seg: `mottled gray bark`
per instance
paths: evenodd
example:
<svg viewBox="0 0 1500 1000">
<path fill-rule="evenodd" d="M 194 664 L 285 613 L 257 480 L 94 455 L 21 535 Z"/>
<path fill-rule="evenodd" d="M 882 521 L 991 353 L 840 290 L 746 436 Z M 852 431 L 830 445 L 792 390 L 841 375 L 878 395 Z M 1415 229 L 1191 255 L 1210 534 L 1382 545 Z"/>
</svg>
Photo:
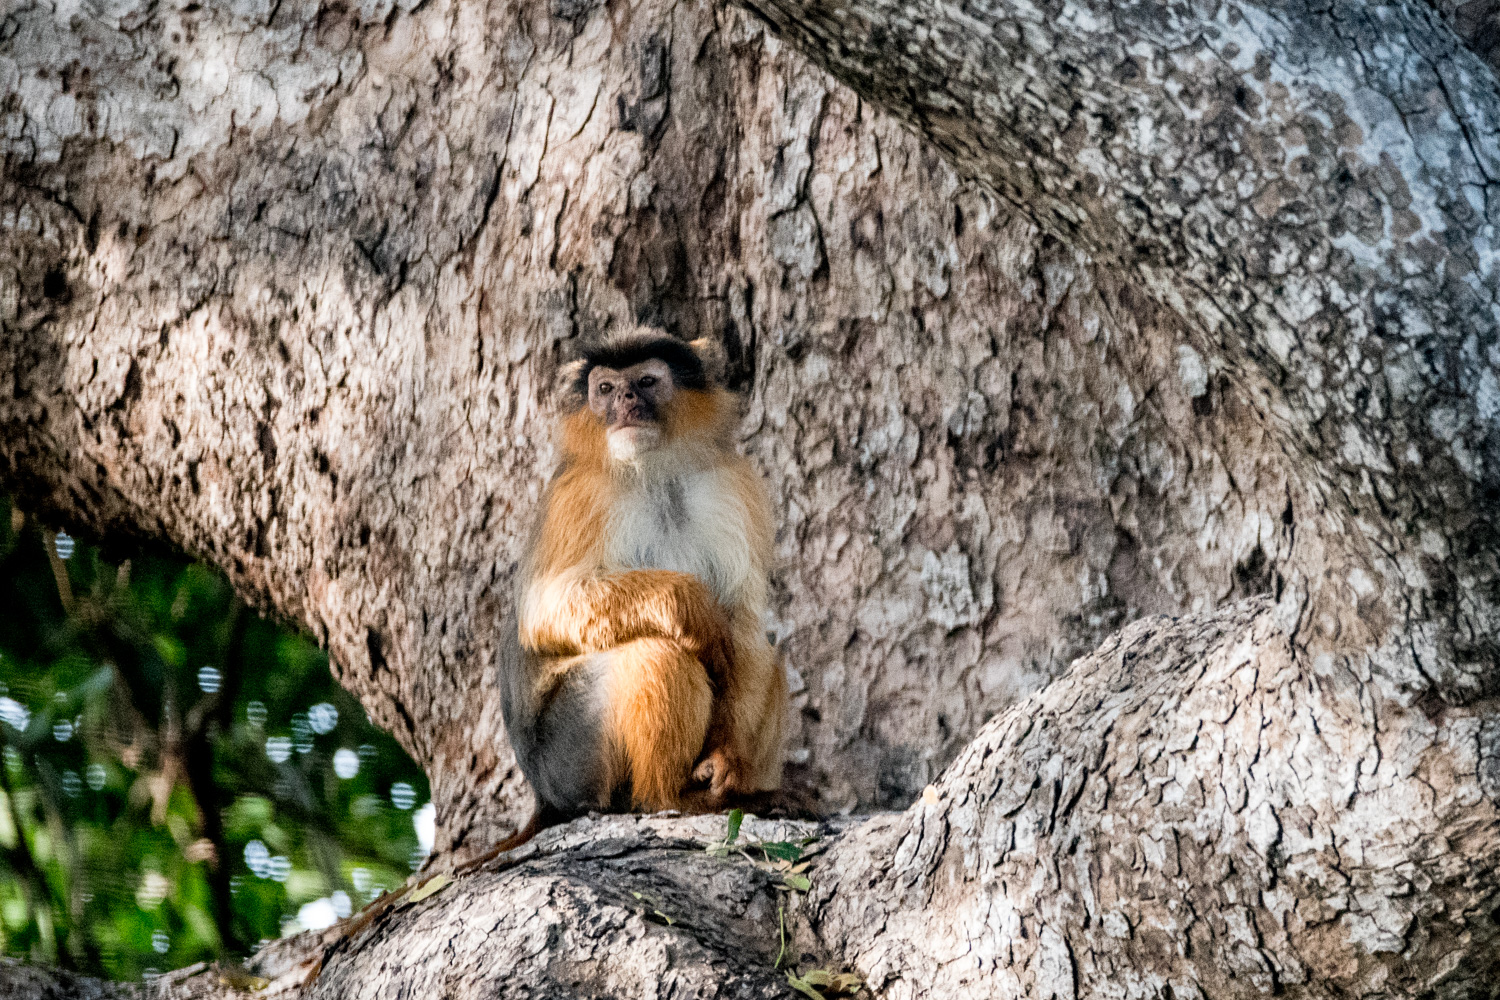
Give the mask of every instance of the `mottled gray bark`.
<svg viewBox="0 0 1500 1000">
<path fill-rule="evenodd" d="M 724 339 L 747 399 L 741 441 L 767 475 L 782 518 L 773 623 L 795 688 L 790 777 L 829 810 L 917 803 L 832 835 L 790 927 L 812 962 L 860 970 L 885 996 L 1486 994 L 1499 975 L 1500 717 L 1496 710 L 1500 369 L 1491 224 L 1498 98 L 1492 73 L 1417 4 L 1303 7 L 773 2 L 756 7 L 851 91 L 739 14 L 696 3 L 157 4 L 120 0 L 104 7 L 17 3 L 0 17 L 0 474 L 33 508 L 93 533 L 165 539 L 221 564 L 244 595 L 313 629 L 341 679 L 429 770 L 445 855 L 478 851 L 514 826 L 524 798 L 500 725 L 490 665 L 517 544 L 551 460 L 547 387 L 568 339 L 628 319 Z M 666 992 L 748 995 L 777 980 L 736 905 L 766 917 L 770 889 L 738 868 L 690 930 L 634 920 L 612 881 L 620 857 L 663 895 L 706 879 L 659 820 L 620 819 L 558 831 L 545 857 L 471 876 L 330 950 L 318 991 L 396 986 L 455 996 Z M 305 937 L 259 958 L 268 973 L 324 948 Z"/>
<path fill-rule="evenodd" d="M 960 755 L 931 798 L 897 819 L 876 822 L 834 846 L 823 864 L 841 875 L 818 883 L 807 925 L 820 951 L 849 957 L 890 996 L 1269 996 L 1492 996 L 1500 980 L 1500 930 L 1495 919 L 1497 838 L 1483 731 L 1495 723 L 1484 709 L 1453 709 L 1428 717 L 1383 704 L 1374 685 L 1348 674 L 1324 675 L 1296 653 L 1269 602 L 1252 601 L 1218 613 L 1136 622 L 1022 707 L 1005 714 Z"/>
<path fill-rule="evenodd" d="M 746 840 L 825 835 L 809 869 L 810 895 L 777 889 L 780 880 L 735 858 L 710 858 L 701 847 L 724 835 L 722 817 L 589 819 L 558 829 L 415 903 L 400 903 L 348 937 L 341 928 L 276 943 L 248 964 L 270 984 L 267 996 L 748 997 L 791 995 L 772 963 L 781 951 L 777 905 L 786 906 L 790 963 L 799 968 L 854 966 L 883 997 L 1130 996 L 1492 996 L 1500 979 L 1500 934 L 1494 915 L 1495 824 L 1473 777 L 1494 769 L 1478 753 L 1483 713 L 1463 708 L 1391 740 L 1369 725 L 1370 688 L 1317 677 L 1302 666 L 1266 601 L 1250 601 L 1217 613 L 1137 621 L 1051 686 L 996 718 L 911 810 L 822 830 L 748 821 Z M 162 980 L 149 995 L 176 998 L 233 996 L 213 967 Z"/>
<path fill-rule="evenodd" d="M 828 810 L 908 803 L 987 719 L 1141 612 L 1194 610 L 1267 588 L 1292 547 L 1287 476 L 1251 411 L 1160 312 L 958 180 L 929 149 L 731 13 L 666 3 L 565 17 L 527 6 L 436 7 L 341 20 L 313 5 L 279 5 L 273 25 L 221 7 L 102 20 L 32 5 L 9 15 L 1 74 L 11 88 L 3 278 L 6 473 L 32 500 L 100 533 L 163 536 L 224 566 L 244 594 L 303 623 L 329 644 L 339 676 L 430 770 L 447 842 L 486 844 L 512 826 L 522 796 L 499 726 L 488 663 L 518 539 L 550 464 L 548 385 L 566 338 L 639 313 L 684 334 L 725 337 L 749 395 L 743 440 L 769 478 L 781 517 L 774 627 L 794 674 L 793 780 L 817 790 Z"/>
<path fill-rule="evenodd" d="M 1440 13 L 1455 32 L 1474 52 L 1482 57 L 1493 69 L 1500 70 L 1500 4 L 1493 0 L 1430 0 L 1432 7 Z"/>
<path fill-rule="evenodd" d="M 418 897 L 373 906 L 379 915 L 351 932 L 347 924 L 273 943 L 241 967 L 197 966 L 169 974 L 148 985 L 102 984 L 62 973 L 0 964 L 0 997 L 30 1000 L 48 997 L 228 1000 L 234 996 L 359 998 L 430 994 L 445 997 L 657 997 L 665 995 L 736 998 L 786 997 L 789 990 L 784 972 L 773 967 L 784 947 L 779 914 L 788 901 L 782 878 L 737 856 L 709 856 L 703 848 L 726 834 L 723 817 L 663 818 L 611 817 L 586 819 L 544 833 L 522 849 Z M 748 819 L 740 841 L 807 839 L 832 829 L 815 823 L 773 823 Z M 781 960 L 787 968 L 805 962 L 788 950 Z"/>
<path fill-rule="evenodd" d="M 1493 73 L 1420 3 L 1189 4 L 1166 11 L 1154 5 L 1087 2 L 951 6 L 774 0 L 759 7 L 837 75 L 909 120 L 961 166 L 1053 233 L 1132 274 L 1196 333 L 1211 365 L 1248 393 L 1339 544 L 1289 573 L 1287 620 L 1314 655 L 1355 650 L 1397 687 L 1462 699 L 1500 694 L 1500 579 L 1496 523 L 1482 512 L 1500 502 L 1500 305 L 1493 240 L 1500 161 L 1500 98 Z"/>
<path fill-rule="evenodd" d="M 52 1000 L 57 997 L 72 1000 L 109 1000 L 137 996 L 139 991 L 136 987 L 105 983 L 76 976 L 62 971 L 23 966 L 11 959 L 0 958 L 0 996 L 8 1000 Z"/>
</svg>

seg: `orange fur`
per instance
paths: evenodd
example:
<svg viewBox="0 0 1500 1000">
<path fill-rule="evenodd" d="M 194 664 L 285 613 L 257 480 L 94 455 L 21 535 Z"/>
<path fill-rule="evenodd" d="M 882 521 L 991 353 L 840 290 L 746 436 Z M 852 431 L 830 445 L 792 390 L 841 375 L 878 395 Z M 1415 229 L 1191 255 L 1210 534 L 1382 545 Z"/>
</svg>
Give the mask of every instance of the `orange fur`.
<svg viewBox="0 0 1500 1000">
<path fill-rule="evenodd" d="M 521 573 L 520 643 L 548 661 L 537 683 L 550 686 L 588 654 L 606 654 L 607 735 L 617 757 L 612 774 L 629 777 L 633 805 L 646 809 L 682 808 L 699 803 L 716 805 L 727 795 L 779 786 L 781 731 L 786 698 L 784 678 L 761 628 L 765 582 L 773 536 L 769 505 L 758 477 L 730 443 L 732 396 L 718 388 L 702 391 L 680 390 L 664 414 L 662 452 L 675 470 L 718 470 L 727 489 L 709 502 L 728 507 L 749 551 L 735 554 L 747 575 L 736 604 L 726 608 L 707 583 L 690 573 L 647 567 L 619 570 L 608 566 L 606 530 L 628 475 L 611 464 L 603 423 L 584 406 L 564 418 L 560 432 L 563 467 L 548 489 L 542 521 Z M 707 794 L 689 790 L 695 776 L 711 784 Z"/>
<path fill-rule="evenodd" d="M 651 811 L 681 807 L 685 780 L 699 755 L 707 735 L 713 695 L 704 670 L 698 659 L 675 643 L 662 639 L 639 639 L 616 648 L 606 685 L 611 709 L 612 737 L 631 782 L 631 804 Z"/>
<path fill-rule="evenodd" d="M 703 660 L 710 671 L 725 672 L 732 657 L 732 639 L 727 618 L 702 582 L 687 574 L 658 570 L 636 570 L 604 577 L 578 579 L 563 585 L 548 605 L 549 613 L 522 622 L 522 639 L 529 649 L 554 657 L 605 652 L 639 638 L 654 637 L 672 640 L 689 653 Z"/>
</svg>

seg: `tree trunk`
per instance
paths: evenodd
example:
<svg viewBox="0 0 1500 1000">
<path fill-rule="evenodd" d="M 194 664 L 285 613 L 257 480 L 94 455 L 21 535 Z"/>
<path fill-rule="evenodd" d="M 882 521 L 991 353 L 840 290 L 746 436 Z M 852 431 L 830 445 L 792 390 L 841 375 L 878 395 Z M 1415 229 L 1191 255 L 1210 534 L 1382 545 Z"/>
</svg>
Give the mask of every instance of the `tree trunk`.
<svg viewBox="0 0 1500 1000">
<path fill-rule="evenodd" d="M 159 4 L 121 0 L 101 5 L 22 3 L 1 17 L 0 474 L 36 509 L 101 536 L 164 539 L 216 562 L 258 606 L 298 620 L 327 644 L 337 676 L 428 770 L 445 858 L 477 852 L 516 826 L 526 799 L 500 725 L 492 657 L 519 541 L 551 462 L 549 385 L 569 339 L 633 319 L 724 340 L 747 400 L 741 441 L 768 477 L 780 516 L 773 630 L 794 683 L 789 776 L 829 812 L 916 805 L 828 831 L 809 895 L 792 897 L 793 954 L 859 970 L 883 996 L 1355 994 L 1486 996 L 1500 978 L 1500 735 L 1495 504 L 1500 498 L 1500 362 L 1492 236 L 1500 102 L 1493 73 L 1424 6 L 1397 4 L 1140 6 L 1097 0 L 961 7 L 868 0 L 756 1 L 796 52 L 740 12 L 685 2 Z M 584 820 L 328 947 L 313 993 L 372 996 L 394 985 L 448 995 L 778 995 L 775 891 L 766 875 L 686 848 L 723 820 Z M 322 940 L 305 935 L 256 959 L 290 986 Z"/>
</svg>

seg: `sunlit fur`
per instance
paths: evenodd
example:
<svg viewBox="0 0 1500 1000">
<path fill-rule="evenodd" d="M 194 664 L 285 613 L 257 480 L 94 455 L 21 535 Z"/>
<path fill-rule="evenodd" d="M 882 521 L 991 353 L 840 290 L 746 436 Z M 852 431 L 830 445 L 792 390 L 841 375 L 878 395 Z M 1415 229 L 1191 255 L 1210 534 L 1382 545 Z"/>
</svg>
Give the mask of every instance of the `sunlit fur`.
<svg viewBox="0 0 1500 1000">
<path fill-rule="evenodd" d="M 712 807 L 728 794 L 777 788 L 786 684 L 762 629 L 772 538 L 770 508 L 758 477 L 732 446 L 733 398 L 721 388 L 678 391 L 665 411 L 660 444 L 646 451 L 611 451 L 602 421 L 582 405 L 562 422 L 562 464 L 545 497 L 543 518 L 520 574 L 519 631 L 521 646 L 536 655 L 535 692 L 541 700 L 580 664 L 599 672 L 612 753 L 611 781 L 628 782 L 631 804 L 646 809 Z M 701 776 L 715 772 L 711 792 L 688 792 L 696 764 Z"/>
</svg>

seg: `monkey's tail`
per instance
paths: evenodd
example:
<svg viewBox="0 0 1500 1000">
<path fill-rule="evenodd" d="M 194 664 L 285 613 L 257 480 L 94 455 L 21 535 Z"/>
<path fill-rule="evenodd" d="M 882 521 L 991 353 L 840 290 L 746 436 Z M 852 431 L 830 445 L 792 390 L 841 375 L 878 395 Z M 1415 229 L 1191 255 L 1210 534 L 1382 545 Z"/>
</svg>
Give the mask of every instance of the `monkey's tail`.
<svg viewBox="0 0 1500 1000">
<path fill-rule="evenodd" d="M 538 696 L 529 681 L 525 653 L 520 644 L 517 615 L 513 611 L 503 623 L 498 654 L 498 678 L 500 686 L 502 715 L 511 744 L 518 758 L 529 755 L 536 742 L 536 722 L 539 712 Z M 523 759 L 523 771 L 526 763 Z"/>
<path fill-rule="evenodd" d="M 510 837 L 500 843 L 495 849 L 496 854 L 522 846 L 544 830 L 560 823 L 566 819 L 562 813 L 539 802 L 534 805 L 531 817 L 523 827 Z"/>
<path fill-rule="evenodd" d="M 534 803 L 531 817 L 521 829 L 489 851 L 480 861 L 489 859 L 503 852 L 522 846 L 543 830 L 564 821 L 568 816 L 544 802 L 536 790 L 532 760 L 537 748 L 537 720 L 540 713 L 540 704 L 534 688 L 529 681 L 525 652 L 520 645 L 517 615 L 513 611 L 502 626 L 498 668 L 502 699 L 502 715 L 513 750 L 522 769 L 533 785 Z"/>
<path fill-rule="evenodd" d="M 457 870 L 458 874 L 465 874 L 480 867 L 504 853 L 522 846 L 532 839 L 543 830 L 558 824 L 568 818 L 560 812 L 537 801 L 534 805 L 531 817 L 524 826 L 511 836 L 500 842 L 482 854 L 466 862 Z"/>
</svg>

